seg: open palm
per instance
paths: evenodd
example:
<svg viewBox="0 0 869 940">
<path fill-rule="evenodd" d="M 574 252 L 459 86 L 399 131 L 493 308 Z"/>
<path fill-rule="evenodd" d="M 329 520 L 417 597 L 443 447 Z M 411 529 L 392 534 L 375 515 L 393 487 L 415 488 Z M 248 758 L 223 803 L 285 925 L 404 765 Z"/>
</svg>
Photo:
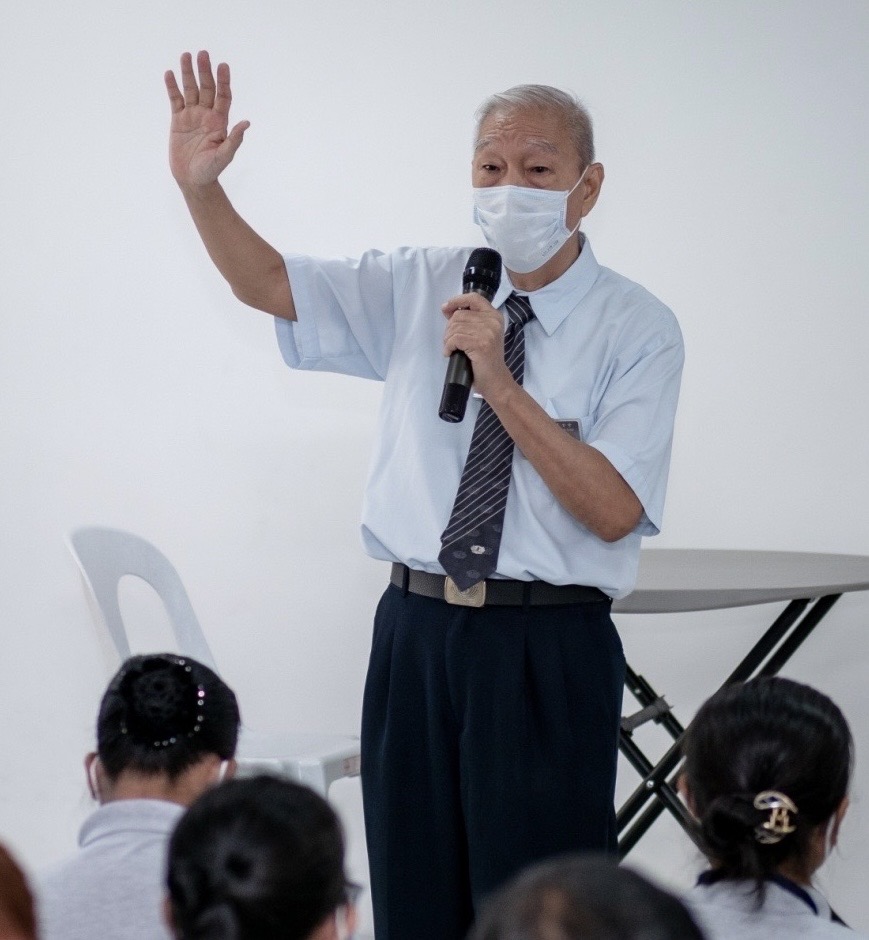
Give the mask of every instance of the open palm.
<svg viewBox="0 0 869 940">
<path fill-rule="evenodd" d="M 164 78 L 172 110 L 169 151 L 171 172 L 180 186 L 202 186 L 214 182 L 229 163 L 240 145 L 249 122 L 241 121 L 227 134 L 231 96 L 229 67 L 224 63 L 218 65 L 216 83 L 212 70 L 208 52 L 202 51 L 197 54 L 198 83 L 193 71 L 192 56 L 185 52 L 181 58 L 182 93 L 171 70 L 166 72 Z"/>
</svg>

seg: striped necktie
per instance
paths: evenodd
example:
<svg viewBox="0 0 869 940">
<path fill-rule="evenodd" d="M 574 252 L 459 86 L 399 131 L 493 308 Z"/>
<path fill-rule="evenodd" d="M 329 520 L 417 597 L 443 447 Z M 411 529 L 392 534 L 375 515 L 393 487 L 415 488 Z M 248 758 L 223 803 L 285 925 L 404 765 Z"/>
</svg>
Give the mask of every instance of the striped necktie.
<svg viewBox="0 0 869 940">
<path fill-rule="evenodd" d="M 463 591 L 490 576 L 496 569 L 511 474 L 514 444 L 491 407 L 483 400 L 478 414 L 468 454 L 449 521 L 441 537 L 442 547 L 438 559 L 459 590 Z M 527 298 L 513 292 L 506 301 L 505 307 L 509 320 L 504 339 L 505 361 L 517 383 L 523 383 L 525 343 L 523 328 L 535 316 Z"/>
</svg>

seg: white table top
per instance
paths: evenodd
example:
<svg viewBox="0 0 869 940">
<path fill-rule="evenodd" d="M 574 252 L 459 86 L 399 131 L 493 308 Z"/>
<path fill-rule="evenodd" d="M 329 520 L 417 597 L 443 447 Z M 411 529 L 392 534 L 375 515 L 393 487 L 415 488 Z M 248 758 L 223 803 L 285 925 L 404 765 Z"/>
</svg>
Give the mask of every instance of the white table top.
<svg viewBox="0 0 869 940">
<path fill-rule="evenodd" d="M 641 552 L 637 587 L 634 592 L 613 604 L 613 613 L 657 613 L 695 611 L 745 606 L 865 590 L 869 590 L 869 556 L 791 552 L 688 549 L 649 549 Z"/>
</svg>

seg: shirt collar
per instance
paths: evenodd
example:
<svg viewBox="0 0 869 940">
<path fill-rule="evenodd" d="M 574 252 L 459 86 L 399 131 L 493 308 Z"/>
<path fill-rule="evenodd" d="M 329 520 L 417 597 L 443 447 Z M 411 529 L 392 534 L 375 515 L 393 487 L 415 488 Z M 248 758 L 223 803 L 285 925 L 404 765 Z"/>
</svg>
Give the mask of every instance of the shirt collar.
<svg viewBox="0 0 869 940">
<path fill-rule="evenodd" d="M 799 899 L 812 912 L 823 919 L 843 923 L 841 919 L 832 909 L 824 896 L 814 888 L 801 885 L 782 875 L 775 873 L 764 879 L 768 882 L 775 884 L 786 892 Z M 727 881 L 720 871 L 713 869 L 702 872 L 697 879 L 697 885 L 708 886 L 722 883 Z M 741 884 L 748 883 L 741 880 Z"/>
<path fill-rule="evenodd" d="M 528 297 L 537 319 L 547 334 L 551 336 L 572 311 L 577 308 L 594 283 L 599 273 L 599 266 L 592 251 L 590 243 L 586 236 L 580 232 L 581 250 L 580 255 L 567 271 L 554 281 L 536 291 L 528 292 L 517 290 L 510 282 L 508 273 L 503 269 L 501 283 L 492 302 L 497 309 L 502 306 L 510 294 L 514 291 Z"/>
<path fill-rule="evenodd" d="M 143 799 L 114 800 L 101 806 L 83 823 L 79 835 L 79 845 L 83 847 L 103 837 L 126 831 L 147 831 L 163 834 L 170 833 L 185 809 L 181 805 L 163 800 Z"/>
</svg>

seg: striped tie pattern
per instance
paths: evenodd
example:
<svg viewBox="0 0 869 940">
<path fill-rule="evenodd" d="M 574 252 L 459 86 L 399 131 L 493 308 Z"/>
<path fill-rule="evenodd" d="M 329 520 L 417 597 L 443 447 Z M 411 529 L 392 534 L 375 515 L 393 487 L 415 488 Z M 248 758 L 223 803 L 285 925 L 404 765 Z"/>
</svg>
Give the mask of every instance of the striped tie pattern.
<svg viewBox="0 0 869 940">
<path fill-rule="evenodd" d="M 492 574 L 496 569 L 511 474 L 514 444 L 492 408 L 483 400 L 478 414 L 468 454 L 449 521 L 441 537 L 442 548 L 437 559 L 462 592 Z M 535 316 L 527 298 L 514 293 L 508 297 L 505 306 L 509 321 L 504 340 L 505 361 L 517 383 L 523 383 L 525 343 L 523 328 Z"/>
</svg>

